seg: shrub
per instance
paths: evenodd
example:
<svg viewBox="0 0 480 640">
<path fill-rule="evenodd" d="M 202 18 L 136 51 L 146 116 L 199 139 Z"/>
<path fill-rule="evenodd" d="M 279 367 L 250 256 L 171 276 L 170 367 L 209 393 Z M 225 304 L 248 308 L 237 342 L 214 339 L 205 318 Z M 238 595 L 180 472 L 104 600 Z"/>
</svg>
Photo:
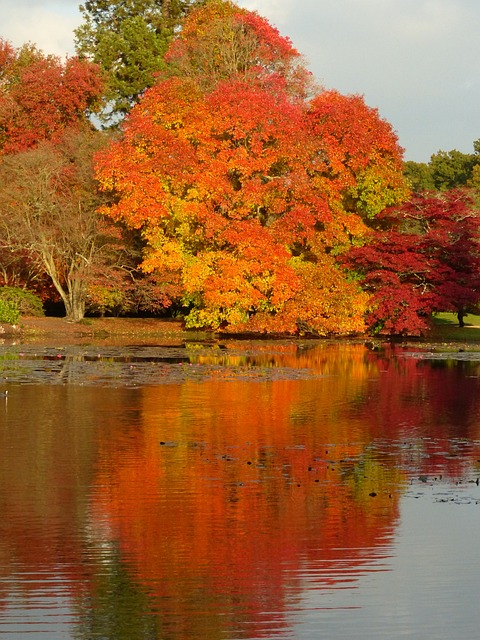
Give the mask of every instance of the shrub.
<svg viewBox="0 0 480 640">
<path fill-rule="evenodd" d="M 20 315 L 42 317 L 44 313 L 42 302 L 38 296 L 31 292 L 17 287 L 0 287 L 0 301 L 11 303 L 15 307 L 16 307 Z"/>
<path fill-rule="evenodd" d="M 20 316 L 20 312 L 17 305 L 11 301 L 5 300 L 0 298 L 0 322 L 15 325 L 17 324 Z"/>
<path fill-rule="evenodd" d="M 124 292 L 119 289 L 112 289 L 99 285 L 89 287 L 87 302 L 87 308 L 90 313 L 94 314 L 98 314 L 103 317 L 105 315 L 118 315 L 127 311 L 129 306 L 127 297 Z"/>
</svg>

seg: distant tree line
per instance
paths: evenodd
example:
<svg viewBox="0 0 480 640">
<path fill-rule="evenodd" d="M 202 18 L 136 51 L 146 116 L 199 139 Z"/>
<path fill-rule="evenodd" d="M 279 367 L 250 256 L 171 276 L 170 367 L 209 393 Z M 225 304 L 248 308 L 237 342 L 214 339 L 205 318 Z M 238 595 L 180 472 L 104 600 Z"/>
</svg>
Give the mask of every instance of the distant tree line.
<svg viewBox="0 0 480 640">
<path fill-rule="evenodd" d="M 409 181 L 414 192 L 431 191 L 444 191 L 464 187 L 472 187 L 478 189 L 480 185 L 480 139 L 473 142 L 474 152 L 470 154 L 461 152 L 457 150 L 439 151 L 432 155 L 428 163 L 422 163 L 411 161 L 405 161 L 405 175 Z"/>
</svg>

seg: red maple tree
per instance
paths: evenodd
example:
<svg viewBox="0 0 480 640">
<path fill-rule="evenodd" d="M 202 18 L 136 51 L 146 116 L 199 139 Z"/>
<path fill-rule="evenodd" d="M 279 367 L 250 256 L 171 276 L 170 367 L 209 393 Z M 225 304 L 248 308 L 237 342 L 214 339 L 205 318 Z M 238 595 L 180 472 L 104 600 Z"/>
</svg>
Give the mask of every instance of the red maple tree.
<svg viewBox="0 0 480 640">
<path fill-rule="evenodd" d="M 458 314 L 460 325 L 463 326 L 463 316 L 480 302 L 480 261 L 479 212 L 468 192 L 456 190 L 442 194 L 425 193 L 414 197 L 399 207 L 387 209 L 377 217 L 377 230 L 372 233 L 371 242 L 364 246 L 351 249 L 345 259 L 346 265 L 360 274 L 364 289 L 373 294 L 372 306 L 367 318 L 367 323 L 372 330 L 382 333 L 403 335 L 419 335 L 429 328 L 432 312 L 451 311 Z"/>
<path fill-rule="evenodd" d="M 32 148 L 44 140 L 58 141 L 65 130 L 84 125 L 87 121 L 87 111 L 97 105 L 103 90 L 103 80 L 98 66 L 74 57 L 62 62 L 60 58 L 52 55 L 46 55 L 32 45 L 26 45 L 16 50 L 7 42 L 0 40 L 0 77 L 2 81 L 0 93 L 0 154 L 21 152 Z"/>
</svg>

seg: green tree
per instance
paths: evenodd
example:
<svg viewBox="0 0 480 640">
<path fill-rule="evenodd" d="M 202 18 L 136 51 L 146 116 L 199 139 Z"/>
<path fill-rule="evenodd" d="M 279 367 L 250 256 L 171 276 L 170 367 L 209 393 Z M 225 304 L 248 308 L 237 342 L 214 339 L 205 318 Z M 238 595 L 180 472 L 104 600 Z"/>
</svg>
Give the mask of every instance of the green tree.
<svg viewBox="0 0 480 640">
<path fill-rule="evenodd" d="M 431 156 L 429 163 L 422 163 L 407 160 L 404 164 L 404 173 L 414 193 L 420 193 L 426 191 L 446 191 L 466 186 L 478 189 L 480 170 L 480 139 L 473 142 L 474 153 L 463 153 L 457 150 L 443 151 L 441 150 Z"/>
<path fill-rule="evenodd" d="M 83 23 L 75 32 L 76 49 L 79 56 L 84 57 L 100 65 L 107 74 L 109 81 L 106 97 L 108 102 L 108 107 L 102 115 L 105 122 L 114 117 L 120 117 L 127 113 L 145 88 L 152 86 L 156 73 L 165 68 L 164 56 L 170 40 L 186 12 L 195 0 L 116 0 L 89 0 L 79 7 L 83 17 Z"/>
<path fill-rule="evenodd" d="M 414 193 L 419 193 L 425 191 L 435 191 L 435 185 L 429 163 L 422 163 L 411 161 L 406 161 L 404 164 L 404 175 L 407 179 Z"/>
<path fill-rule="evenodd" d="M 478 157 L 474 154 L 466 154 L 456 150 L 447 151 L 440 151 L 432 155 L 430 161 L 429 165 L 432 178 L 435 188 L 439 191 L 444 191 L 460 187 L 465 186 L 471 178 L 473 169 L 478 162 Z"/>
</svg>

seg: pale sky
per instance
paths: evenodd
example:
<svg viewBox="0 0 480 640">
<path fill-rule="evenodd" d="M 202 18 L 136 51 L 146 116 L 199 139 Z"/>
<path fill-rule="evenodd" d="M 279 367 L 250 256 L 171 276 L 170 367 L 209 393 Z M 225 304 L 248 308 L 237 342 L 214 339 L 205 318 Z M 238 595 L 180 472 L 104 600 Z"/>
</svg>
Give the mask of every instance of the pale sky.
<svg viewBox="0 0 480 640">
<path fill-rule="evenodd" d="M 455 149 L 468 153 L 473 152 L 473 141 L 480 138 L 480 39 L 477 34 L 480 23 L 480 0 L 301 0 L 239 0 L 238 5 L 257 11 L 275 25 L 283 35 L 289 36 L 296 47 L 305 57 L 310 68 L 321 85 L 347 93 L 363 94 L 368 105 L 378 108 L 381 115 L 391 123 L 405 149 L 405 159 L 427 162 L 433 152 Z M 62 55 L 74 53 L 73 30 L 81 21 L 78 0 L 0 0 L 1 25 L 0 36 L 17 46 L 29 41 L 38 45 L 44 52 Z"/>
</svg>

